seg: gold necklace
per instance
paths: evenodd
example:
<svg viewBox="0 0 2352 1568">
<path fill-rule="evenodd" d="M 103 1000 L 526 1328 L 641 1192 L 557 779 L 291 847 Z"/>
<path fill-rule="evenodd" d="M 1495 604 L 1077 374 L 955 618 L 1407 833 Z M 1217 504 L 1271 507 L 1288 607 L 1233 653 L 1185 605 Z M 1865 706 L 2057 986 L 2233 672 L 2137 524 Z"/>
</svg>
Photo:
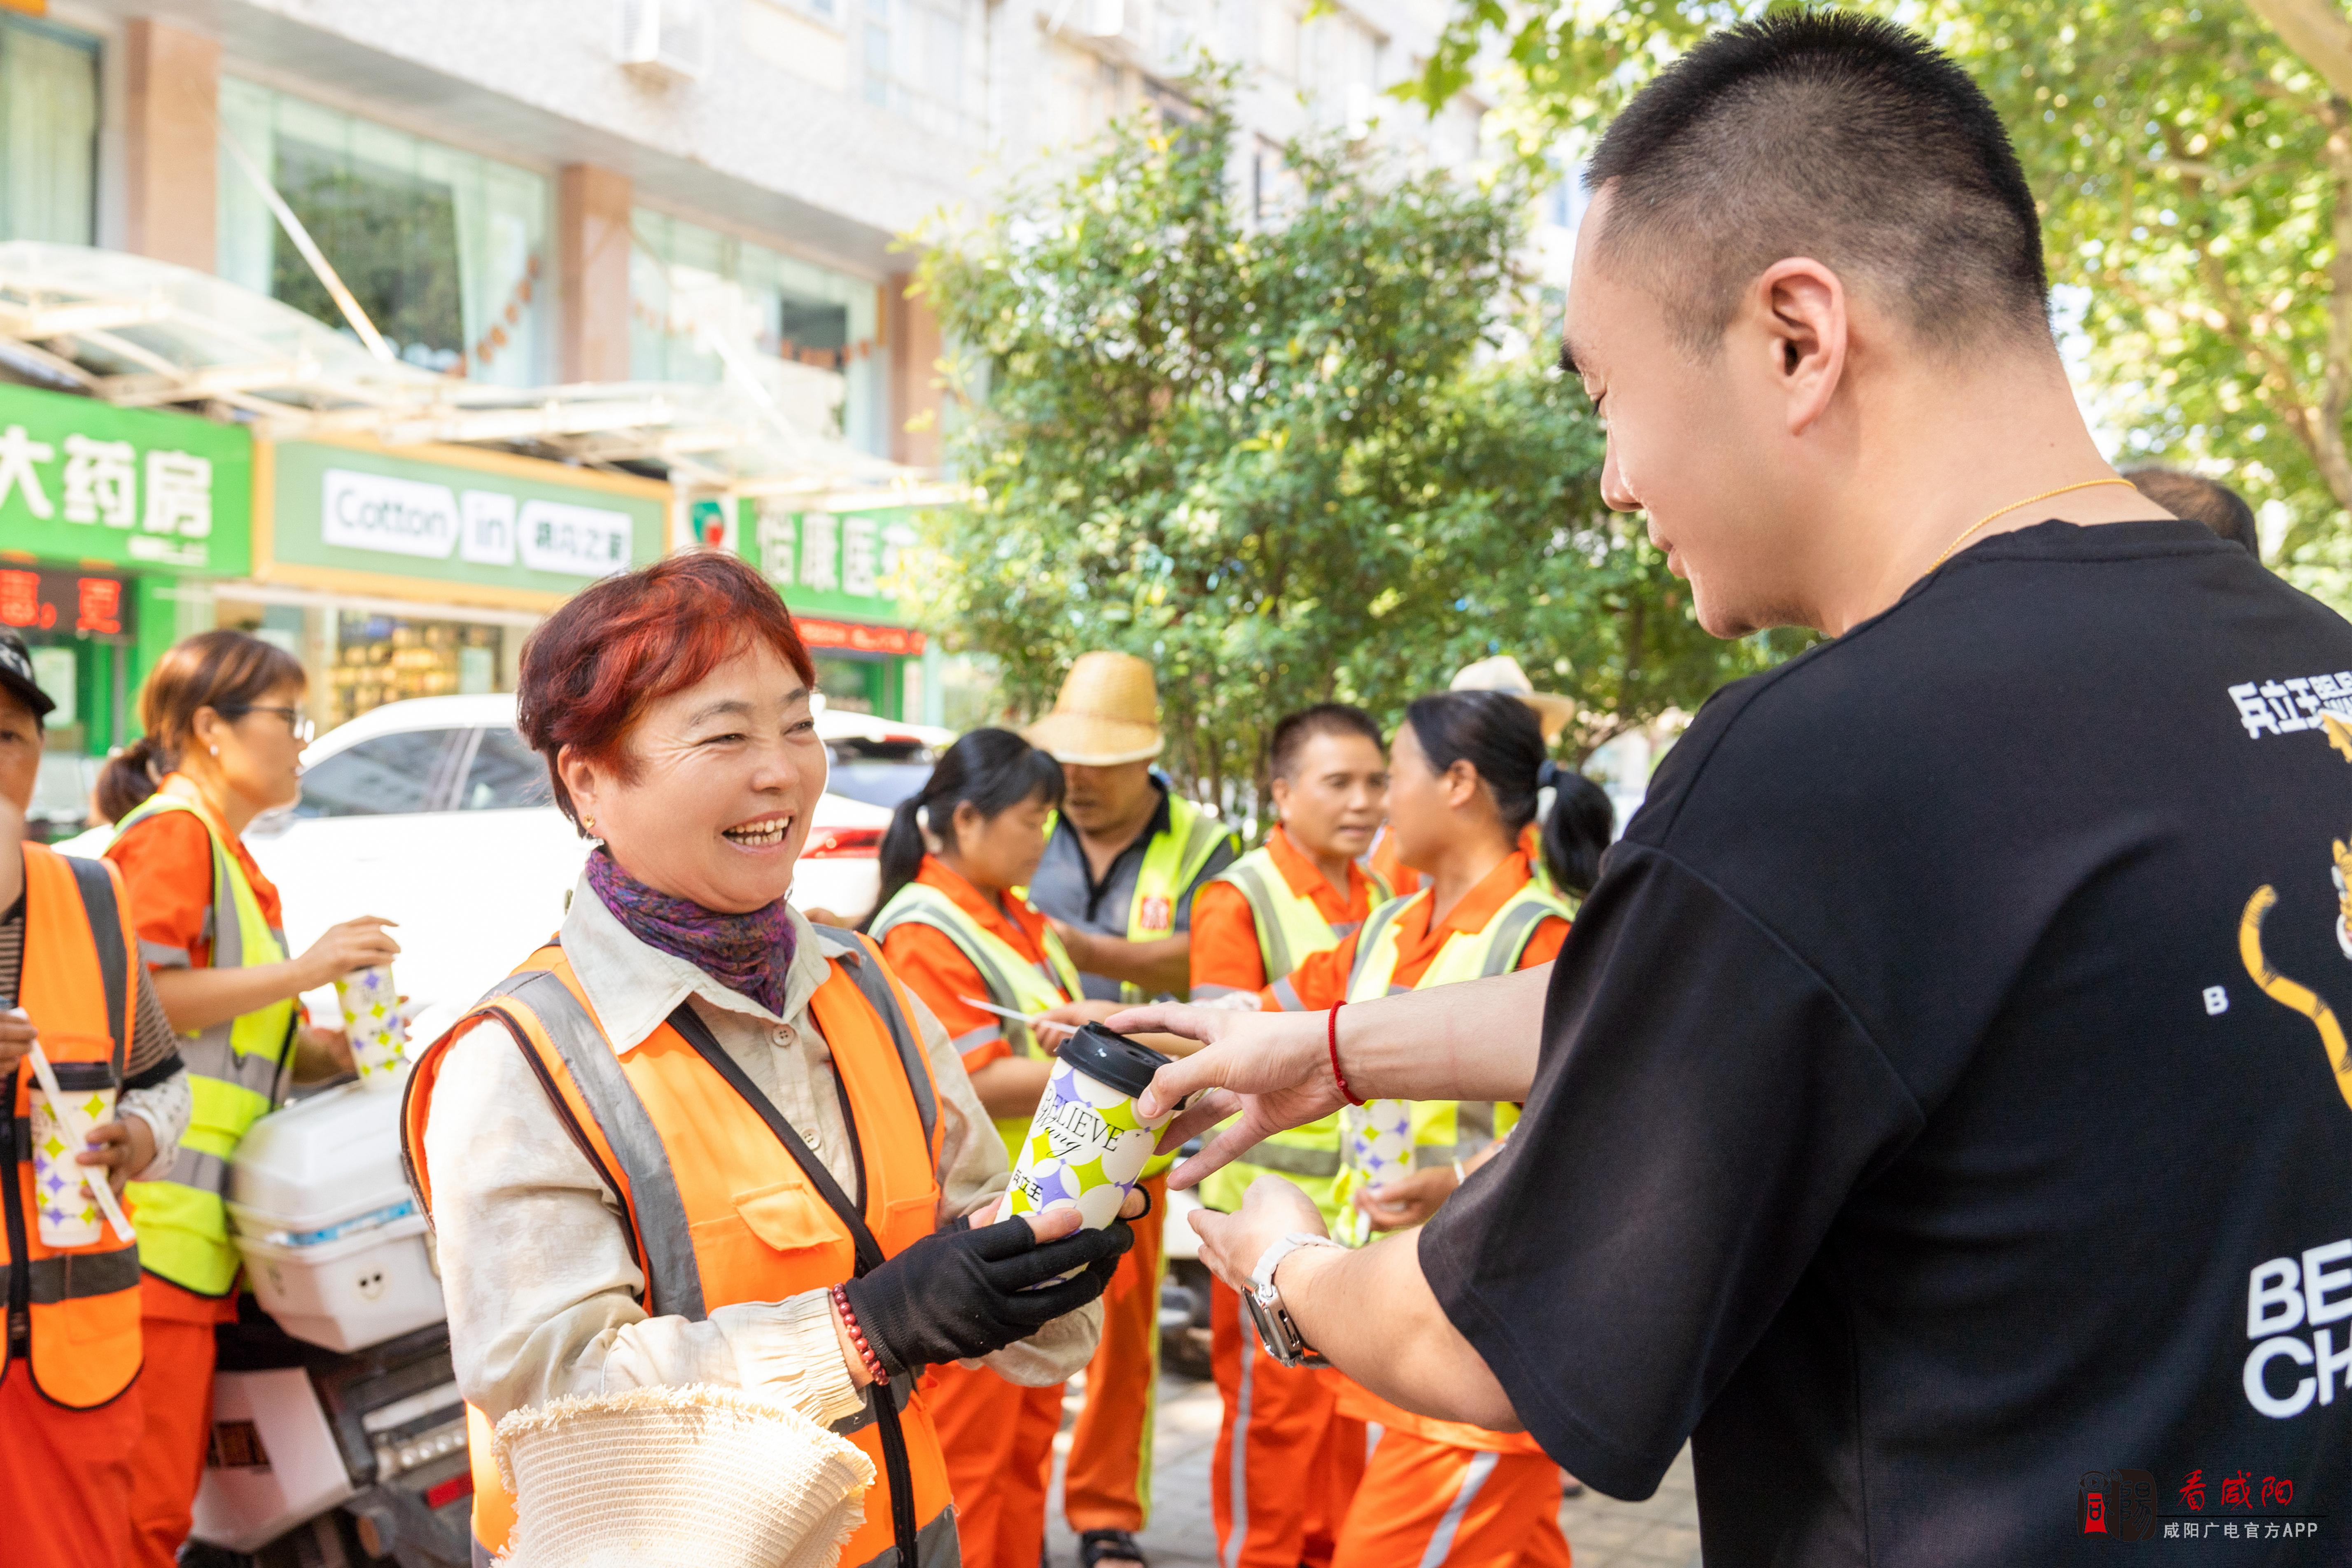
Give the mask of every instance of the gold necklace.
<svg viewBox="0 0 2352 1568">
<path fill-rule="evenodd" d="M 1973 523 L 1952 542 L 1929 567 L 1931 573 L 1940 567 L 1969 538 L 1992 521 L 2008 512 L 2069 492 L 2108 485 L 2131 485 L 2131 480 L 2116 476 L 2081 481 L 2053 489 L 1996 509 Z"/>
</svg>

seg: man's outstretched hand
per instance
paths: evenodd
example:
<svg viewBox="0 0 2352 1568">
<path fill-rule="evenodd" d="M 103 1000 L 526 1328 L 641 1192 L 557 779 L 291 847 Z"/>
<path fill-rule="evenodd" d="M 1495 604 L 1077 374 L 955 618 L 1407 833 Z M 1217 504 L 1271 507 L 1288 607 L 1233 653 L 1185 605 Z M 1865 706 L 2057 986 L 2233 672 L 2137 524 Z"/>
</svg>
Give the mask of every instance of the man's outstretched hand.
<svg viewBox="0 0 2352 1568">
<path fill-rule="evenodd" d="M 1326 1038 L 1326 1013 L 1247 1013 L 1163 1003 L 1130 1009 L 1108 1018 L 1108 1026 L 1126 1035 L 1153 1030 L 1202 1042 L 1202 1049 L 1162 1068 L 1138 1103 L 1138 1112 L 1148 1119 L 1198 1094 L 1200 1098 L 1164 1129 L 1158 1148 L 1167 1152 L 1238 1113 L 1237 1121 L 1170 1173 L 1171 1187 L 1189 1188 L 1273 1133 L 1317 1121 L 1347 1102 L 1330 1071 Z"/>
</svg>

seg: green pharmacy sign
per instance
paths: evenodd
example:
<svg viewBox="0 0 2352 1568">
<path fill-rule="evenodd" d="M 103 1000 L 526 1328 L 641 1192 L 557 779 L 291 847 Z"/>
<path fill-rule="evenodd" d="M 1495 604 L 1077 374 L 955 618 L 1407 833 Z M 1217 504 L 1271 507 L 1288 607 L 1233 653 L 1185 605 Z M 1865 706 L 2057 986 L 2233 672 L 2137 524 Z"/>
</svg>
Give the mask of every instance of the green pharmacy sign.
<svg viewBox="0 0 2352 1568">
<path fill-rule="evenodd" d="M 244 428 L 173 412 L 117 407 L 88 397 L 0 385 L 0 550 L 41 558 L 241 576 L 250 568 L 252 438 Z"/>
</svg>

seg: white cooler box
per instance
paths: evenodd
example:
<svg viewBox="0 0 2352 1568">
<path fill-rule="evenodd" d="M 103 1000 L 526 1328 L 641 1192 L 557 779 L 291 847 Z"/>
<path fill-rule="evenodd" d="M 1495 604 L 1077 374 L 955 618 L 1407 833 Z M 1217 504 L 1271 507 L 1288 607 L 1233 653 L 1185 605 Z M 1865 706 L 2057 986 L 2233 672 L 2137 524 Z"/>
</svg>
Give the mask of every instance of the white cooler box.
<svg viewBox="0 0 2352 1568">
<path fill-rule="evenodd" d="M 262 1119 L 246 1134 L 234 1162 L 227 1210 L 257 1300 L 290 1336 L 335 1351 L 357 1351 L 443 1321 L 446 1310 L 425 1217 L 416 1209 L 401 1171 L 399 1131 L 402 1096 L 394 1084 L 373 1089 L 352 1083 L 307 1098 Z"/>
</svg>

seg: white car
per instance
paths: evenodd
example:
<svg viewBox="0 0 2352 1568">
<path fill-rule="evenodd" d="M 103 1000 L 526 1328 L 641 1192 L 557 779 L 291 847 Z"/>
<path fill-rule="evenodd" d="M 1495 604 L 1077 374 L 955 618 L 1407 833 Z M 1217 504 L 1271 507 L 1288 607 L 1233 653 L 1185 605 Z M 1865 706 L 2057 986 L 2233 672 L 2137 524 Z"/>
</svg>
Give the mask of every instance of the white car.
<svg viewBox="0 0 2352 1568">
<path fill-rule="evenodd" d="M 319 738 L 304 754 L 303 800 L 289 810 L 264 815 L 247 832 L 247 847 L 283 895 L 289 944 L 297 953 L 340 921 L 372 913 L 398 922 L 397 983 L 415 1008 L 415 1037 L 430 1038 L 558 928 L 589 846 L 551 803 L 545 763 L 519 736 L 511 694 L 414 699 L 383 705 Z M 838 778 L 819 801 L 792 894 L 795 904 L 858 921 L 870 911 L 878 893 L 878 847 L 897 799 L 920 786 L 942 732 L 851 714 L 818 714 Z M 340 1016 L 331 990 L 305 998 L 320 1022 Z"/>
</svg>

